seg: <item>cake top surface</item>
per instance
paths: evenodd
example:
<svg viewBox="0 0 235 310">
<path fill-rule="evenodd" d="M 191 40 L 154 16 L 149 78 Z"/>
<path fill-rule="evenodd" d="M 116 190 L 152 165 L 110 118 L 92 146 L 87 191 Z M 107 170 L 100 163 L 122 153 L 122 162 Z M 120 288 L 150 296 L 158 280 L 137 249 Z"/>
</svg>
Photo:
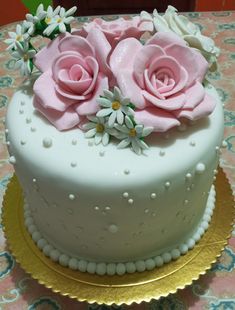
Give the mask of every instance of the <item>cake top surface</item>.
<svg viewBox="0 0 235 310">
<path fill-rule="evenodd" d="M 61 6 L 54 9 L 49 6 L 46 11 L 40 4 L 35 15 L 27 14 L 24 23 L 16 26 L 16 33 L 10 33 L 10 38 L 5 41 L 9 44 L 8 48 L 16 61 L 16 65 L 23 75 L 29 75 L 37 68 L 41 73 L 36 80 L 33 87 L 34 93 L 33 104 L 35 109 L 40 113 L 60 132 L 73 130 L 77 126 L 87 139 L 92 139 L 96 145 L 101 144 L 105 146 L 114 140 L 119 142 L 111 144 L 120 149 L 128 147 L 137 154 L 144 154 L 149 147 L 145 138 L 150 135 L 150 146 L 153 147 L 159 133 L 166 132 L 175 127 L 184 126 L 190 121 L 197 121 L 208 116 L 214 110 L 216 102 L 215 98 L 205 90 L 207 70 L 214 70 L 216 66 L 216 58 L 219 52 L 212 39 L 202 35 L 199 28 L 182 15 L 178 14 L 176 9 L 169 5 L 164 15 L 160 15 L 155 9 L 152 15 L 146 12 L 127 20 L 121 18 L 117 20 L 107 22 L 99 18 L 83 25 L 82 29 L 71 29 L 72 16 L 76 10 L 75 6 L 66 12 Z M 42 35 L 52 40 L 42 50 L 36 51 L 31 42 L 31 38 L 36 35 Z"/>
</svg>

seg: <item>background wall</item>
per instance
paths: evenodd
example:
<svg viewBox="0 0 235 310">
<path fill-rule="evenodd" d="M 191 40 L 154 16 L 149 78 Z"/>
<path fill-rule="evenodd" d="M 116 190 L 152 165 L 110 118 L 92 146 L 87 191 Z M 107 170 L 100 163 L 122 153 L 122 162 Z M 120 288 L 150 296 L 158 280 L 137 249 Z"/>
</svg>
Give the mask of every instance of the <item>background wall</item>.
<svg viewBox="0 0 235 310">
<path fill-rule="evenodd" d="M 4 1 L 6 0 L 0 0 L 0 25 L 3 25 L 12 22 L 21 20 L 25 18 L 25 14 L 29 12 L 35 12 L 37 7 L 41 3 L 43 3 L 45 7 L 53 3 L 53 0 L 10 0 Z M 231 10 L 235 10 L 235 0 L 216 0 L 210 1 L 200 0 L 196 0 L 195 11 L 208 11 Z M 79 1 L 87 1 L 85 0 L 77 0 L 79 8 Z M 125 0 L 118 0 L 123 1 Z M 101 1 L 103 0 L 98 0 Z"/>
<path fill-rule="evenodd" d="M 0 0 L 0 25 L 3 25 L 8 23 L 25 19 L 25 14 L 29 12 L 35 12 L 39 4 L 42 3 L 47 7 L 48 5 L 52 3 L 52 0 Z"/>
</svg>

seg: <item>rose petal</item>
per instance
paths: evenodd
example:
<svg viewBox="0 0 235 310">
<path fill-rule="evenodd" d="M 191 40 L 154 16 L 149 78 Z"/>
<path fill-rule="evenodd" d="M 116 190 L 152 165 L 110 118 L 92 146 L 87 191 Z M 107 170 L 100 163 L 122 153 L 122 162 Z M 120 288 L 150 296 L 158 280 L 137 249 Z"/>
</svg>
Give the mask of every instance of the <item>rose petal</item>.
<svg viewBox="0 0 235 310">
<path fill-rule="evenodd" d="M 185 103 L 186 99 L 186 97 L 184 93 L 180 92 L 179 93 L 168 98 L 164 100 L 159 99 L 146 91 L 142 91 L 142 93 L 146 100 L 153 104 L 154 105 L 165 110 L 167 110 L 171 111 L 179 109 L 183 107 Z"/>
<path fill-rule="evenodd" d="M 151 44 L 159 46 L 165 49 L 166 47 L 170 45 L 175 44 L 183 46 L 186 46 L 186 44 L 184 40 L 177 35 L 171 31 L 167 31 L 169 32 L 158 32 L 149 39 L 146 43 L 146 45 L 150 45 Z"/>
<path fill-rule="evenodd" d="M 38 52 L 35 56 L 34 59 L 34 63 L 35 65 L 40 71 L 45 72 L 45 71 L 50 69 L 54 60 L 60 53 L 59 49 L 58 47 L 60 42 L 65 38 L 70 36 L 69 32 L 58 36 L 53 40 L 45 47 Z"/>
<path fill-rule="evenodd" d="M 186 98 L 186 102 L 183 108 L 186 109 L 194 109 L 203 99 L 204 101 L 205 91 L 205 90 L 201 83 L 200 83 L 197 81 L 194 85 L 187 89 L 185 91 Z"/>
<path fill-rule="evenodd" d="M 98 111 L 100 106 L 96 99 L 101 95 L 103 94 L 103 89 L 107 89 L 109 87 L 108 84 L 108 78 L 104 76 L 101 74 L 99 74 L 97 78 L 95 89 L 93 92 L 93 96 L 88 100 L 83 101 L 81 104 L 75 105 L 76 108 L 75 109 L 79 115 L 85 115 L 94 114 Z"/>
<path fill-rule="evenodd" d="M 208 69 L 208 64 L 204 57 L 197 51 L 191 48 L 178 45 L 174 44 L 172 44 L 165 49 L 166 54 L 173 57 L 174 58 L 184 67 L 188 74 L 188 81 L 186 86 L 191 86 L 193 82 L 197 80 L 201 82 L 202 82 Z"/>
<path fill-rule="evenodd" d="M 63 85 L 63 88 L 69 90 L 67 91 L 71 91 L 76 94 L 84 95 L 84 92 L 88 89 L 91 84 L 92 80 L 92 78 L 90 78 L 82 80 L 83 79 L 76 81 L 78 80 L 70 80 L 68 74 L 67 70 L 63 69 L 59 72 L 58 76 L 59 80 L 59 85 Z M 78 64 L 77 66 L 79 66 Z"/>
<path fill-rule="evenodd" d="M 133 104 L 137 107 L 140 108 L 144 108 L 147 104 L 145 99 L 143 95 L 142 96 L 142 91 L 136 83 L 133 78 L 133 75 L 131 71 L 122 69 L 118 73 L 116 77 L 117 81 L 117 83 L 124 97 L 128 97 Z"/>
<path fill-rule="evenodd" d="M 85 57 L 88 56 L 94 56 L 94 49 L 89 42 L 85 38 L 78 36 L 74 35 L 70 35 L 70 36 L 64 38 L 59 42 L 58 47 L 61 52 L 70 51 L 74 51 L 80 54 Z"/>
<path fill-rule="evenodd" d="M 81 95 L 74 93 L 69 90 L 66 89 L 62 87 L 57 83 L 55 85 L 56 92 L 65 97 L 71 99 L 82 101 L 87 100 L 91 98 L 91 94 L 85 95 Z"/>
<path fill-rule="evenodd" d="M 84 95 L 86 95 L 90 93 L 94 88 L 96 83 L 99 70 L 99 66 L 96 60 L 92 57 L 86 57 L 85 59 L 86 63 L 89 67 L 92 72 L 92 81 L 89 87 L 84 93 Z"/>
<path fill-rule="evenodd" d="M 42 106 L 40 101 L 35 96 L 33 103 L 36 110 L 37 110 L 41 113 L 60 131 L 70 129 L 77 125 L 78 124 L 80 119 L 78 115 L 71 107 L 66 110 L 67 111 L 61 112 L 56 111 L 53 109 L 49 109 L 45 108 Z"/>
<path fill-rule="evenodd" d="M 199 104 L 194 108 L 196 109 L 188 110 L 184 110 L 174 111 L 174 115 L 178 118 L 184 117 L 189 119 L 192 120 L 196 120 L 209 115 L 214 109 L 216 104 L 216 100 L 211 96 L 207 94 L 205 94 L 204 100 Z"/>
<path fill-rule="evenodd" d="M 129 70 L 133 71 L 133 66 L 136 54 L 142 49 L 142 47 L 141 43 L 137 40 L 133 38 L 129 38 L 123 40 L 119 42 L 110 57 L 110 66 L 113 73 L 116 76 L 122 69 Z"/>
<path fill-rule="evenodd" d="M 161 109 L 159 109 L 155 107 L 149 107 L 144 110 L 139 110 L 135 111 L 135 119 L 137 123 L 142 124 L 147 127 L 153 127 L 155 132 L 164 132 L 168 130 L 173 127 L 180 125 L 180 123 L 172 114 Z"/>
<path fill-rule="evenodd" d="M 47 109 L 49 108 L 52 109 L 59 111 L 65 111 L 68 107 L 68 106 L 72 105 L 75 101 L 64 97 L 57 93 L 55 87 L 55 82 L 52 77 L 51 71 L 45 71 L 35 82 L 33 88 L 35 95 L 35 96 L 40 102 L 43 107 Z"/>
<path fill-rule="evenodd" d="M 93 30 L 88 33 L 87 40 L 94 48 L 95 52 L 95 57 L 99 65 L 100 71 L 106 75 L 111 79 L 112 77 L 112 73 L 108 64 L 107 61 L 108 56 L 111 50 L 111 46 L 103 33 L 98 29 L 94 28 Z"/>
<path fill-rule="evenodd" d="M 57 57 L 55 59 L 52 65 L 52 71 L 53 77 L 58 83 L 58 77 L 60 70 L 65 69 L 69 71 L 73 65 L 77 64 L 84 68 L 91 76 L 92 72 L 90 68 L 86 63 L 84 59 L 78 54 L 74 52 L 63 52 Z"/>
<path fill-rule="evenodd" d="M 164 50 L 160 47 L 155 45 L 147 45 L 140 49 L 139 51 L 136 55 L 134 59 L 133 70 L 134 68 L 134 76 L 137 82 L 141 88 L 144 88 L 144 80 L 143 76 L 145 69 L 149 67 L 153 60 L 165 54 Z"/>
</svg>

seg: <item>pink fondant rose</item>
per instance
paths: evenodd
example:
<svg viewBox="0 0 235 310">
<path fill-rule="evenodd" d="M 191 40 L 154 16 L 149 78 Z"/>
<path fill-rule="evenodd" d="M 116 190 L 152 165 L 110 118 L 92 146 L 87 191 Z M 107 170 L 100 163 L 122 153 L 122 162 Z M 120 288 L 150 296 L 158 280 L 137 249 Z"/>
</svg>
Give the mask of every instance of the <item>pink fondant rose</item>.
<svg viewBox="0 0 235 310">
<path fill-rule="evenodd" d="M 133 38 L 128 38 L 122 41 L 117 45 L 110 58 L 110 66 L 120 88 L 124 96 L 130 98 L 132 103 L 136 105 L 135 118 L 137 122 L 145 125 L 154 127 L 154 131 L 165 131 L 180 124 L 180 118 L 183 117 L 195 120 L 207 115 L 213 111 L 215 104 L 214 99 L 205 93 L 204 87 L 201 84 L 208 68 L 208 64 L 202 55 L 194 49 L 187 47 L 183 39 L 171 32 L 159 32 L 154 35 L 144 46 L 137 40 Z"/>
<path fill-rule="evenodd" d="M 60 130 L 68 129 L 77 125 L 80 121 L 82 116 L 93 114 L 97 112 L 99 108 L 96 99 L 102 94 L 104 89 L 108 89 L 112 74 L 107 63 L 107 58 L 111 48 L 109 43 L 102 32 L 97 29 L 92 30 L 85 38 L 75 35 L 66 34 L 58 37 L 35 56 L 35 64 L 43 73 L 36 81 L 34 85 L 35 98 L 34 99 L 34 106 L 51 122 Z"/>
<path fill-rule="evenodd" d="M 144 32 L 149 31 L 153 31 L 153 25 L 151 21 L 147 21 L 141 20 L 139 16 L 136 16 L 131 19 L 127 20 L 120 18 L 116 20 L 107 22 L 100 18 L 95 18 L 92 22 L 88 23 L 83 27 L 83 31 L 87 34 L 94 28 L 99 29 L 103 32 L 108 40 L 112 46 L 117 43 L 121 40 L 128 37 L 134 37 L 139 39 Z"/>
</svg>

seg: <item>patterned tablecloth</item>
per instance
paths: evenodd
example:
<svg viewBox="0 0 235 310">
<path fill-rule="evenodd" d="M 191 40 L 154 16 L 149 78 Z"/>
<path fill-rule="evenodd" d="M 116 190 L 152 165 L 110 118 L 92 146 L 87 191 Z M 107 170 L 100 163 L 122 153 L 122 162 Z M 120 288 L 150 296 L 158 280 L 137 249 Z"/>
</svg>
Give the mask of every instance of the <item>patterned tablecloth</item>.
<svg viewBox="0 0 235 310">
<path fill-rule="evenodd" d="M 213 73 L 209 73 L 208 77 L 218 91 L 225 108 L 225 138 L 229 147 L 221 154 L 221 165 L 226 173 L 234 191 L 235 189 L 235 69 L 235 12 L 199 13 L 194 12 L 185 14 L 194 22 L 198 24 L 205 34 L 213 38 L 221 50 L 218 71 Z M 197 281 L 187 288 L 160 300 L 133 306 L 111 307 L 115 309 L 144 310 L 163 309 L 235 309 L 235 231 L 217 264 Z M 0 309 L 44 309 L 64 309 L 72 310 L 77 309 L 102 310 L 110 308 L 105 306 L 89 305 L 56 294 L 39 284 L 23 271 L 16 262 L 7 248 L 2 229 L 0 226 Z M 4 129 L 4 119 L 7 105 L 13 93 L 23 80 L 14 69 L 14 62 L 5 50 L 6 46 L 3 41 L 7 36 L 8 31 L 15 31 L 16 24 L 10 24 L 0 28 L 0 143 L 0 198 L 1 200 L 7 184 L 13 172 L 13 168 L 8 162 L 8 155 L 5 144 Z M 74 27 L 92 18 L 82 17 L 77 20 Z M 104 19 L 115 19 L 119 16 L 108 16 Z M 43 43 L 37 38 L 35 43 L 39 46 Z"/>
</svg>

